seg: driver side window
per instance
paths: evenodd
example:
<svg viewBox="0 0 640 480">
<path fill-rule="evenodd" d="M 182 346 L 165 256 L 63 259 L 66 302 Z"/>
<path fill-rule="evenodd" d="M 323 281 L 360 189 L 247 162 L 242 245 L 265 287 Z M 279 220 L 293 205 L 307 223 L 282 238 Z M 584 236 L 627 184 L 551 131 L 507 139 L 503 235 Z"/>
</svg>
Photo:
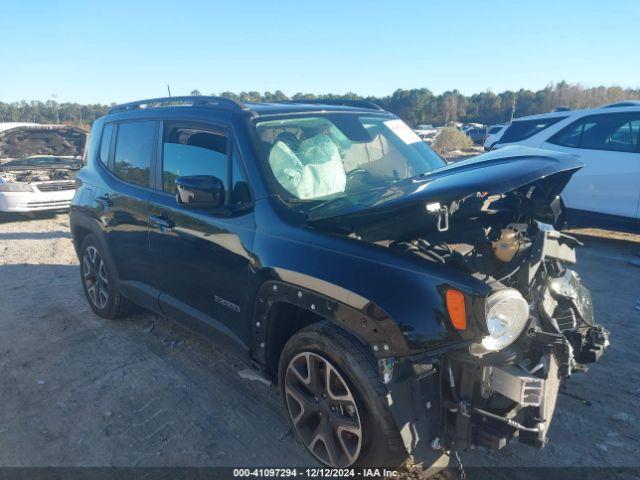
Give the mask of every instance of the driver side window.
<svg viewBox="0 0 640 480">
<path fill-rule="evenodd" d="M 176 193 L 175 179 L 180 176 L 186 176 L 207 175 L 219 178 L 228 190 L 229 159 L 227 152 L 227 136 L 220 132 L 167 123 L 165 127 L 163 142 L 163 160 L 162 183 L 164 192 Z"/>
</svg>

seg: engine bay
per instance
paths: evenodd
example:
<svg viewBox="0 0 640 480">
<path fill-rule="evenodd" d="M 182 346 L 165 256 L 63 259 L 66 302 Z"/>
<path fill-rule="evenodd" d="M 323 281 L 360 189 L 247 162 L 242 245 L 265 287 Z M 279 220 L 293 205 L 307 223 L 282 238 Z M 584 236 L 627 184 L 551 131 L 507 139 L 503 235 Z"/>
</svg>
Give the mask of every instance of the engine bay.
<svg viewBox="0 0 640 480">
<path fill-rule="evenodd" d="M 491 284 L 501 283 L 506 286 L 518 289 L 526 297 L 532 286 L 531 282 L 537 276 L 531 272 L 527 264 L 532 254 L 537 237 L 545 231 L 571 248 L 580 245 L 578 241 L 553 229 L 549 226 L 538 222 L 524 223 L 509 223 L 505 225 L 485 226 L 479 220 L 469 219 L 463 224 L 457 224 L 455 228 L 450 228 L 445 232 L 437 232 L 411 240 L 381 242 L 390 248 L 403 253 L 415 255 L 424 260 L 457 268 L 481 280 Z M 559 259 L 575 264 L 575 256 L 565 251 L 564 256 Z M 553 270 L 562 270 L 552 262 L 537 266 Z"/>
<path fill-rule="evenodd" d="M 54 181 L 74 181 L 77 170 L 77 168 L 51 168 L 49 169 L 41 168 L 35 169 L 24 169 L 0 171 L 0 183 L 12 183 L 19 182 L 28 183 Z"/>
</svg>

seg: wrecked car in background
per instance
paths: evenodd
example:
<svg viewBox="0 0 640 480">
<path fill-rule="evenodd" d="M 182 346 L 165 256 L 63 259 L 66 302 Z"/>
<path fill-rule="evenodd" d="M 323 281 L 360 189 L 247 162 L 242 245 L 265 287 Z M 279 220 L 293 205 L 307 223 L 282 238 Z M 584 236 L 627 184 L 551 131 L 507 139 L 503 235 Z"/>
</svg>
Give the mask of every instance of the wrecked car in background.
<svg viewBox="0 0 640 480">
<path fill-rule="evenodd" d="M 47 125 L 24 123 L 0 123 L 0 212 L 30 212 L 68 209 L 75 192 L 75 175 L 82 166 L 82 159 L 87 132 L 78 127 L 61 125 Z"/>
<path fill-rule="evenodd" d="M 513 437 L 536 447 L 545 446 L 561 381 L 600 358 L 609 343 L 608 332 L 595 322 L 591 296 L 572 267 L 579 241 L 556 230 L 563 212 L 559 194 L 582 165 L 575 156 L 514 146 L 447 166 L 403 121 L 369 102 L 328 100 L 279 103 L 240 103 L 217 97 L 177 97 L 136 102 L 116 107 L 94 124 L 85 167 L 81 171 L 69 219 L 87 301 L 96 314 L 108 319 L 124 317 L 133 302 L 241 348 L 263 372 L 278 381 L 290 424 L 297 438 L 318 461 L 335 468 L 357 465 L 398 466 L 410 455 L 427 466 L 445 453 L 481 445 L 499 450 Z"/>
</svg>

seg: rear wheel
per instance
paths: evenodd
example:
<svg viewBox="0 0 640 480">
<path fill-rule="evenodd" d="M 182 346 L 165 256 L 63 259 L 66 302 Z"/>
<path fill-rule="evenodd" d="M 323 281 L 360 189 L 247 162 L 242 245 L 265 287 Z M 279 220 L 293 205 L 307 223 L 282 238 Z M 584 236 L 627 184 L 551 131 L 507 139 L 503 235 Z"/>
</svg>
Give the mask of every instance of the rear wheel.
<svg viewBox="0 0 640 480">
<path fill-rule="evenodd" d="M 382 384 L 374 367 L 355 342 L 341 330 L 325 322 L 321 322 L 300 330 L 286 344 L 280 359 L 279 380 L 290 425 L 297 438 L 316 459 L 327 466 L 341 468 L 352 466 L 381 466 L 396 467 L 402 464 L 407 456 L 396 427 L 386 406 L 386 390 Z"/>
<path fill-rule="evenodd" d="M 113 275 L 109 270 L 101 248 L 95 236 L 91 234 L 86 237 L 81 246 L 80 253 L 80 269 L 83 288 L 89 304 L 95 313 L 104 318 L 114 319 L 126 316 L 132 303 L 121 295 L 114 281 Z"/>
</svg>

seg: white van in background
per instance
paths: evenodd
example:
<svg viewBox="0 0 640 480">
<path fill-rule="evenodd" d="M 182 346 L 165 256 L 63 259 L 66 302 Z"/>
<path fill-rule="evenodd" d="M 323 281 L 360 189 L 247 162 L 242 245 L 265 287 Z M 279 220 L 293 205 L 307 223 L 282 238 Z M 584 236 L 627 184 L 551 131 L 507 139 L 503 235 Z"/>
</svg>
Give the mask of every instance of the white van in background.
<svg viewBox="0 0 640 480">
<path fill-rule="evenodd" d="M 493 148 L 500 148 L 510 145 L 523 145 L 579 155 L 585 167 L 574 175 L 561 196 L 568 210 L 568 224 L 639 231 L 640 224 L 640 102 L 627 101 L 592 109 L 557 112 L 518 118 L 508 127 Z"/>
</svg>

